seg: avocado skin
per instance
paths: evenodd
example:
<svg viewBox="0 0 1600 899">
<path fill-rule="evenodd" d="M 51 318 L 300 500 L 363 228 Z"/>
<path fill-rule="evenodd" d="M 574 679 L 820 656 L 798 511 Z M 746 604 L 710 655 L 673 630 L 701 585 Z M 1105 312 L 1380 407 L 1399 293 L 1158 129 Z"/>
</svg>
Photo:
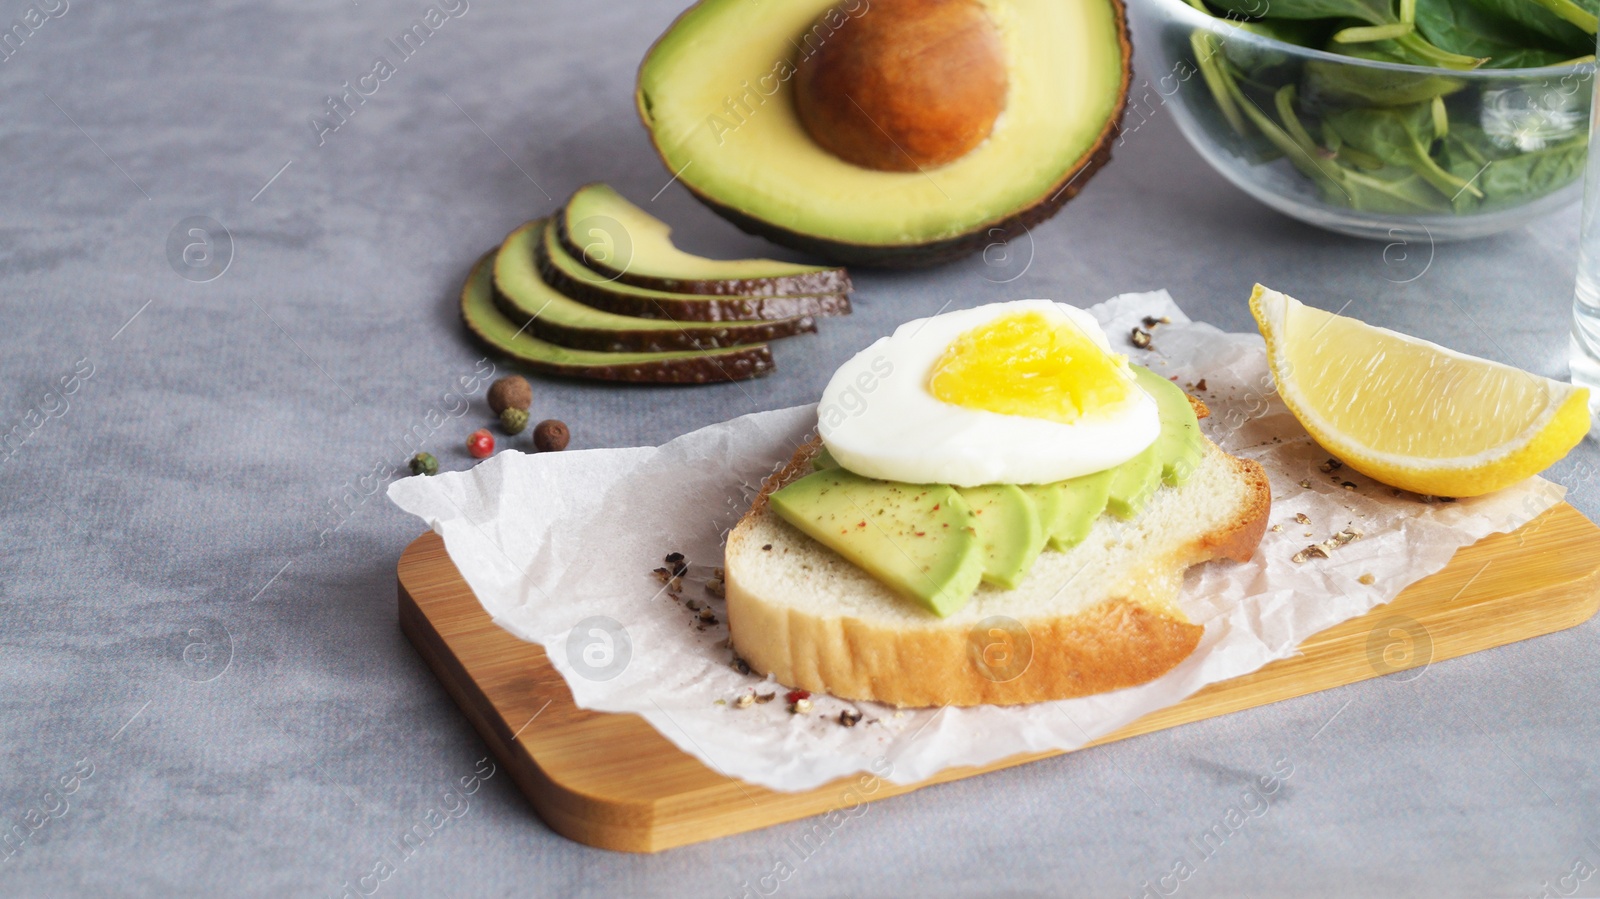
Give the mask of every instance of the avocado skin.
<svg viewBox="0 0 1600 899">
<path fill-rule="evenodd" d="M 917 244 L 895 245 L 871 245 L 832 240 L 816 235 L 799 233 L 726 205 L 681 181 L 696 199 L 741 230 L 835 264 L 898 270 L 932 267 L 961 259 L 995 244 L 1004 243 L 1028 233 L 1031 228 L 1055 215 L 1066 202 L 1076 196 L 1090 177 L 1111 160 L 1111 147 L 1120 134 L 1133 74 L 1133 49 L 1123 0 L 1108 0 L 1113 10 L 1118 38 L 1125 62 L 1116 108 L 1089 155 L 1035 203 L 1011 215 L 978 226 L 953 237 Z M 668 170 L 673 169 L 651 126 L 642 93 L 636 89 L 636 109 L 658 155 Z M 663 35 L 670 35 L 677 24 L 676 20 Z M 644 57 L 648 61 L 654 47 Z"/>
<path fill-rule="evenodd" d="M 618 360 L 564 361 L 582 357 L 589 351 L 569 350 L 537 340 L 538 345 L 551 348 L 550 352 L 521 351 L 489 334 L 482 317 L 487 313 L 505 319 L 493 302 L 492 261 L 494 250 L 476 261 L 462 289 L 460 307 L 464 325 L 477 340 L 503 358 L 510 359 L 526 370 L 548 375 L 603 381 L 691 385 L 744 380 L 769 374 L 775 367 L 769 347 L 761 344 L 664 359 L 641 359 L 638 354 L 619 356 Z"/>
</svg>

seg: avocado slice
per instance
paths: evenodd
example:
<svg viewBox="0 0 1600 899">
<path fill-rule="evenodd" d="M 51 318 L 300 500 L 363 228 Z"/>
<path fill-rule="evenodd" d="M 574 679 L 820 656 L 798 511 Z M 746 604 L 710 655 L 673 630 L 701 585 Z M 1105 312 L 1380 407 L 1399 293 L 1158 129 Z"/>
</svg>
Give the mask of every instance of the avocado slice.
<svg viewBox="0 0 1600 899">
<path fill-rule="evenodd" d="M 536 258 L 541 276 L 554 288 L 584 304 L 617 314 L 680 321 L 742 321 L 782 319 L 811 315 L 844 315 L 850 311 L 848 296 L 836 294 L 809 296 L 706 296 L 675 293 L 631 285 L 589 269 L 568 251 L 551 227 L 536 242 Z"/>
<path fill-rule="evenodd" d="M 1113 480 L 1118 468 L 1108 470 L 1063 481 L 1049 486 L 1054 488 L 1057 497 L 1055 517 L 1048 523 L 1050 547 L 1057 550 L 1066 550 L 1078 544 L 1087 536 L 1095 521 L 1106 509 Z"/>
<path fill-rule="evenodd" d="M 534 337 L 505 317 L 494 302 L 494 254 L 491 250 L 476 262 L 461 292 L 461 313 L 466 327 L 484 344 L 534 371 L 545 374 L 598 380 L 690 384 L 743 380 L 767 374 L 775 368 L 769 348 L 764 344 L 700 351 L 612 353 L 566 348 Z"/>
<path fill-rule="evenodd" d="M 638 318 L 606 312 L 573 300 L 546 284 L 534 267 L 534 245 L 550 228 L 548 220 L 536 219 L 516 229 L 504 240 L 494 262 L 497 307 L 514 323 L 528 326 L 528 331 L 536 337 L 565 346 L 606 352 L 659 351 L 713 348 L 757 343 L 815 330 L 814 318 L 808 316 L 765 322 L 703 323 Z"/>
<path fill-rule="evenodd" d="M 771 506 L 782 518 L 901 593 L 944 616 L 960 608 L 979 581 L 1014 589 L 1030 570 L 1044 546 L 1063 551 L 1083 541 L 1103 511 L 1126 519 L 1138 514 L 1160 485 L 1177 486 L 1189 480 L 1206 450 L 1193 405 L 1178 386 L 1142 366 L 1133 365 L 1137 383 L 1156 401 L 1162 429 L 1153 444 L 1125 463 L 1100 472 L 1050 484 L 994 485 L 960 489 L 936 485 L 915 485 L 865 478 L 841 468 L 824 446 L 812 459 L 814 473 L 770 495 Z M 951 537 L 970 532 L 972 539 Z M 959 505 L 946 498 L 954 493 Z"/>
<path fill-rule="evenodd" d="M 1203 456 L 1205 440 L 1199 429 L 1195 411 L 1186 394 L 1177 385 L 1142 366 L 1130 365 L 1138 384 L 1156 401 L 1161 430 L 1152 445 L 1129 461 L 1108 470 L 1055 483 L 1023 487 L 1039 508 L 1041 522 L 1052 549 L 1065 550 L 1082 541 L 1102 513 L 1108 511 L 1122 519 L 1135 516 L 1159 485 L 1178 486 L 1187 481 Z"/>
<path fill-rule="evenodd" d="M 956 488 L 943 485 L 917 485 L 868 479 L 841 469 L 828 469 L 808 475 L 769 495 L 769 505 L 782 519 L 872 575 L 875 579 L 939 616 L 947 617 L 965 606 L 980 583 L 985 569 L 985 555 L 977 533 L 976 516 Z"/>
<path fill-rule="evenodd" d="M 814 295 L 850 293 L 852 283 L 844 269 L 781 262 L 768 259 L 716 260 L 685 253 L 671 242 L 669 225 L 643 211 L 604 183 L 592 183 L 579 188 L 568 201 L 557 221 L 557 235 L 567 252 L 607 279 L 651 289 L 680 293 L 725 296 Z"/>
<path fill-rule="evenodd" d="M 1185 483 L 1198 466 L 1204 454 L 1206 441 L 1199 428 L 1196 412 L 1187 395 L 1173 382 L 1156 374 L 1143 366 L 1133 365 L 1132 369 L 1140 386 L 1156 400 L 1161 427 L 1156 443 L 1160 447 L 1158 454 L 1162 460 L 1161 481 L 1168 486 L 1178 486 Z"/>
<path fill-rule="evenodd" d="M 1112 470 L 1106 506 L 1106 510 L 1118 518 L 1128 519 L 1137 515 L 1147 501 L 1161 485 L 1162 463 L 1157 446 L 1153 444 L 1131 459 Z"/>
<path fill-rule="evenodd" d="M 840 468 L 839 464 L 826 447 L 822 446 L 812 458 L 812 466 L 814 471 L 819 471 L 832 468 Z"/>
<path fill-rule="evenodd" d="M 1204 450 L 1204 439 L 1199 430 L 1197 417 L 1186 395 L 1176 384 L 1141 366 L 1132 366 L 1138 383 L 1157 403 L 1161 429 L 1155 441 L 1137 456 L 1114 469 L 1107 507 L 1112 514 L 1124 519 L 1134 517 L 1162 483 L 1174 486 L 1183 483 L 1196 468 Z"/>
<path fill-rule="evenodd" d="M 957 490 L 976 516 L 978 538 L 984 562 L 982 580 L 1009 589 L 1015 588 L 1031 568 L 1045 544 L 1046 534 L 1041 526 L 1037 508 L 1027 492 L 1015 485 L 997 484 Z"/>
<path fill-rule="evenodd" d="M 1033 502 L 1041 524 L 1041 530 L 1045 534 L 1047 543 L 1053 543 L 1053 538 L 1058 527 L 1057 521 L 1063 516 L 1065 499 L 1058 483 L 1022 485 L 1021 489 L 1025 491 Z"/>
<path fill-rule="evenodd" d="M 730 0 L 702 0 L 678 18 L 649 51 L 639 68 L 636 107 L 667 169 L 702 202 L 743 229 L 839 263 L 905 267 L 934 264 L 976 252 L 1051 216 L 1109 159 L 1131 79 L 1131 47 L 1122 0 L 1017 0 L 987 4 L 1002 40 L 1009 84 L 1005 110 L 984 141 L 956 160 L 937 168 L 908 172 L 880 171 L 846 162 L 809 137 L 794 103 L 797 64 L 830 42 L 848 40 L 858 17 L 871 17 L 880 4 L 857 0 L 793 0 L 780 4 Z"/>
</svg>

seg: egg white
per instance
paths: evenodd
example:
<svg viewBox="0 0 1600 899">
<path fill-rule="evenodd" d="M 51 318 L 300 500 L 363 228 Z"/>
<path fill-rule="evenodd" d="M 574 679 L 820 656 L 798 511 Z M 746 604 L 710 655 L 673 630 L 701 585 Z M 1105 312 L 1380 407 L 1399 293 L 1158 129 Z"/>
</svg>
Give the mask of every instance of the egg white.
<svg viewBox="0 0 1600 899">
<path fill-rule="evenodd" d="M 1113 407 L 1089 410 L 1073 424 L 957 406 L 934 398 L 927 385 L 933 367 L 953 341 L 965 332 L 1000 317 L 1034 311 L 1075 324 L 1108 354 L 1111 346 L 1098 322 L 1085 310 L 1048 300 L 1025 300 L 981 306 L 908 322 L 863 350 L 838 369 L 824 391 L 818 409 L 820 437 L 834 458 L 845 468 L 863 476 L 912 483 L 940 483 L 963 487 L 997 483 L 1026 484 L 1047 483 L 1101 471 L 1131 459 L 1155 441 L 1160 429 L 1157 405 L 1129 375 L 1130 399 Z"/>
</svg>

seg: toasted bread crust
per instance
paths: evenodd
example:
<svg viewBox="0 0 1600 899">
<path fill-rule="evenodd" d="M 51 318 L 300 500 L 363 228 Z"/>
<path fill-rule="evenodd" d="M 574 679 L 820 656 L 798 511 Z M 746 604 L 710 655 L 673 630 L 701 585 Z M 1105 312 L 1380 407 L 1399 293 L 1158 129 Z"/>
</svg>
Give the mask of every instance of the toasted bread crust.
<svg viewBox="0 0 1600 899">
<path fill-rule="evenodd" d="M 765 602 L 746 586 L 745 573 L 735 561 L 749 549 L 743 544 L 759 519 L 769 514 L 766 495 L 807 473 L 821 442 L 815 438 L 799 448 L 789 462 L 767 480 L 749 512 L 729 536 L 726 573 L 727 613 L 733 647 L 753 669 L 791 686 L 855 700 L 878 701 L 903 706 L 1019 704 L 1090 695 L 1149 682 L 1175 667 L 1195 650 L 1205 630 L 1163 604 L 1146 602 L 1138 595 L 1115 595 L 1076 613 L 1021 622 L 1027 635 L 977 632 L 966 624 L 951 624 L 931 617 L 925 627 L 890 626 L 839 615 L 811 615 L 781 604 Z M 1247 493 L 1243 509 L 1227 526 L 1149 559 L 1145 569 L 1180 577 L 1188 567 L 1214 558 L 1248 561 L 1266 528 L 1271 494 L 1265 473 L 1255 461 L 1225 456 Z M 977 658 L 997 640 L 1003 652 L 1018 652 L 1017 644 L 1028 643 L 1032 658 L 1021 672 L 1003 680 Z"/>
<path fill-rule="evenodd" d="M 1206 535 L 1193 546 L 1198 560 L 1192 564 L 1211 559 L 1224 558 L 1239 562 L 1249 562 L 1266 530 L 1270 511 L 1270 486 L 1263 468 L 1256 461 L 1229 456 L 1239 477 L 1247 482 L 1251 500 L 1248 510 L 1224 529 Z"/>
</svg>

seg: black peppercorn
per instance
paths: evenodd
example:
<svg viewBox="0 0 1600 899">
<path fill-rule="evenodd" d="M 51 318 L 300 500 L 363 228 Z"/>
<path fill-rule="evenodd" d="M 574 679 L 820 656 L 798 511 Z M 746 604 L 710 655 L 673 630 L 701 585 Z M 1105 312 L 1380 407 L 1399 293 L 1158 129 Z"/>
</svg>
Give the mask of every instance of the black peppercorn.
<svg viewBox="0 0 1600 899">
<path fill-rule="evenodd" d="M 570 433 L 566 425 L 558 420 L 546 420 L 540 422 L 535 428 L 533 434 L 533 440 L 536 450 L 544 452 L 565 450 L 569 442 Z"/>
</svg>

